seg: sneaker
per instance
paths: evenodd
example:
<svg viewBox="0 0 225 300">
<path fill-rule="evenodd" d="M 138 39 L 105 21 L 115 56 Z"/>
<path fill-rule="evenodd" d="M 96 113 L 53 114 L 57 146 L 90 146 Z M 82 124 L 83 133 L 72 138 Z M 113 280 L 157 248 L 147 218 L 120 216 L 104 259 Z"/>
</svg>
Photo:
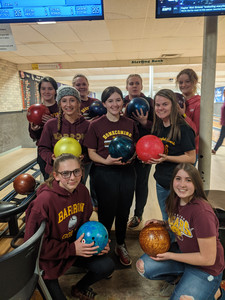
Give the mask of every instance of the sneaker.
<svg viewBox="0 0 225 300">
<path fill-rule="evenodd" d="M 216 152 L 213 148 L 212 150 L 212 154 L 214 154 L 215 156 Z"/>
<path fill-rule="evenodd" d="M 134 228 L 138 226 L 139 226 L 139 225 L 141 222 L 141 218 L 137 217 L 138 216 L 133 216 L 128 224 L 128 228 Z"/>
<path fill-rule="evenodd" d="M 123 266 L 128 266 L 132 264 L 132 261 L 130 257 L 125 244 L 121 244 L 123 245 L 116 245 L 115 249 L 115 253 L 120 259 L 121 264 L 125 265 Z"/>
<path fill-rule="evenodd" d="M 73 285 L 71 289 L 71 294 L 72 296 L 77 298 L 81 300 L 87 300 L 94 299 L 97 294 L 97 293 L 94 292 L 92 288 L 88 287 L 88 288 L 81 290 L 83 289 L 79 289 L 76 285 Z"/>
</svg>

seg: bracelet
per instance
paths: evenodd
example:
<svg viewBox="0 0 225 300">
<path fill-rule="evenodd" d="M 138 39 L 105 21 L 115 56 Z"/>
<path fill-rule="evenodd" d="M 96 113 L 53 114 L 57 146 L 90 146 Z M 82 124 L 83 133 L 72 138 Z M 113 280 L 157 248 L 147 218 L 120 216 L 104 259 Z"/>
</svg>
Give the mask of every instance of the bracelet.
<svg viewBox="0 0 225 300">
<path fill-rule="evenodd" d="M 182 115 L 184 119 L 185 117 L 186 119 L 186 114 L 185 113 Z"/>
</svg>

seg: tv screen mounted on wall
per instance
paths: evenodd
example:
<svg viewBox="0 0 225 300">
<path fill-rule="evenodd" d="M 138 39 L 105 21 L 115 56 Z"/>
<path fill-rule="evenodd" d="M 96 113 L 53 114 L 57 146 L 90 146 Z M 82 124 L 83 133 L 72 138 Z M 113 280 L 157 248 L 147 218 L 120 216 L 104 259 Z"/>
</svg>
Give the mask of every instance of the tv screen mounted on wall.
<svg viewBox="0 0 225 300">
<path fill-rule="evenodd" d="M 164 18 L 183 17 L 206 16 L 213 16 L 224 15 L 225 13 L 225 0 L 156 0 L 156 18 Z"/>
<path fill-rule="evenodd" d="M 15 23 L 38 22 L 61 21 L 91 20 L 99 20 L 104 19 L 103 0 L 19 0 L 15 1 L 5 0 L 7 1 L 2 0 L 0 3 L 0 23 Z"/>
</svg>

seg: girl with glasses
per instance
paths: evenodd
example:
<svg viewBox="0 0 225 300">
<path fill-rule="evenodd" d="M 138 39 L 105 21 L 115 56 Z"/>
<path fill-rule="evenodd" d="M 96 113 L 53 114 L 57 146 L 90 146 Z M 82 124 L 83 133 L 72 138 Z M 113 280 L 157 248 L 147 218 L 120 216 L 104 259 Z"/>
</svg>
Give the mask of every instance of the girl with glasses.
<svg viewBox="0 0 225 300">
<path fill-rule="evenodd" d="M 71 287 L 71 295 L 80 299 L 94 299 L 96 293 L 89 287 L 94 283 L 109 276 L 114 271 L 114 264 L 112 260 L 105 255 L 109 250 L 109 243 L 99 255 L 94 255 L 98 246 L 94 246 L 94 241 L 90 244 L 82 243 L 83 235 L 76 240 L 76 235 L 77 231 L 81 225 L 88 221 L 92 213 L 92 205 L 87 188 L 81 183 L 82 169 L 80 160 L 71 154 L 63 154 L 55 159 L 52 172 L 48 180 L 40 186 L 37 192 L 37 198 L 31 203 L 26 211 L 26 221 L 25 240 L 29 239 L 36 231 L 39 227 L 42 221 L 46 221 L 46 226 L 40 258 L 40 267 L 44 272 L 43 278 L 48 289 L 53 299 L 58 300 L 67 300 L 59 284 L 58 279 L 63 274 L 73 265 L 88 269 L 88 271 L 80 281 Z"/>
</svg>

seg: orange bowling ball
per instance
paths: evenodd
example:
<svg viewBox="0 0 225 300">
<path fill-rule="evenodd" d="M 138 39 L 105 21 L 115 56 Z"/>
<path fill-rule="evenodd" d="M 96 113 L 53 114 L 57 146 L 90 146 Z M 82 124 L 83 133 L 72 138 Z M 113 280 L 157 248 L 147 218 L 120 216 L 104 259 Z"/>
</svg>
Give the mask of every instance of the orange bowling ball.
<svg viewBox="0 0 225 300">
<path fill-rule="evenodd" d="M 26 173 L 22 174 L 21 174 L 16 177 L 13 183 L 13 186 L 15 190 L 18 194 L 25 195 L 30 193 L 34 191 L 36 184 L 35 178 L 31 175 Z"/>
<path fill-rule="evenodd" d="M 139 235 L 139 242 L 141 247 L 144 252 L 150 256 L 154 257 L 158 254 L 167 252 L 170 246 L 170 237 L 168 232 L 166 228 L 160 224 L 158 223 L 150 223 L 150 224 L 144 227 L 141 231 Z"/>
</svg>

